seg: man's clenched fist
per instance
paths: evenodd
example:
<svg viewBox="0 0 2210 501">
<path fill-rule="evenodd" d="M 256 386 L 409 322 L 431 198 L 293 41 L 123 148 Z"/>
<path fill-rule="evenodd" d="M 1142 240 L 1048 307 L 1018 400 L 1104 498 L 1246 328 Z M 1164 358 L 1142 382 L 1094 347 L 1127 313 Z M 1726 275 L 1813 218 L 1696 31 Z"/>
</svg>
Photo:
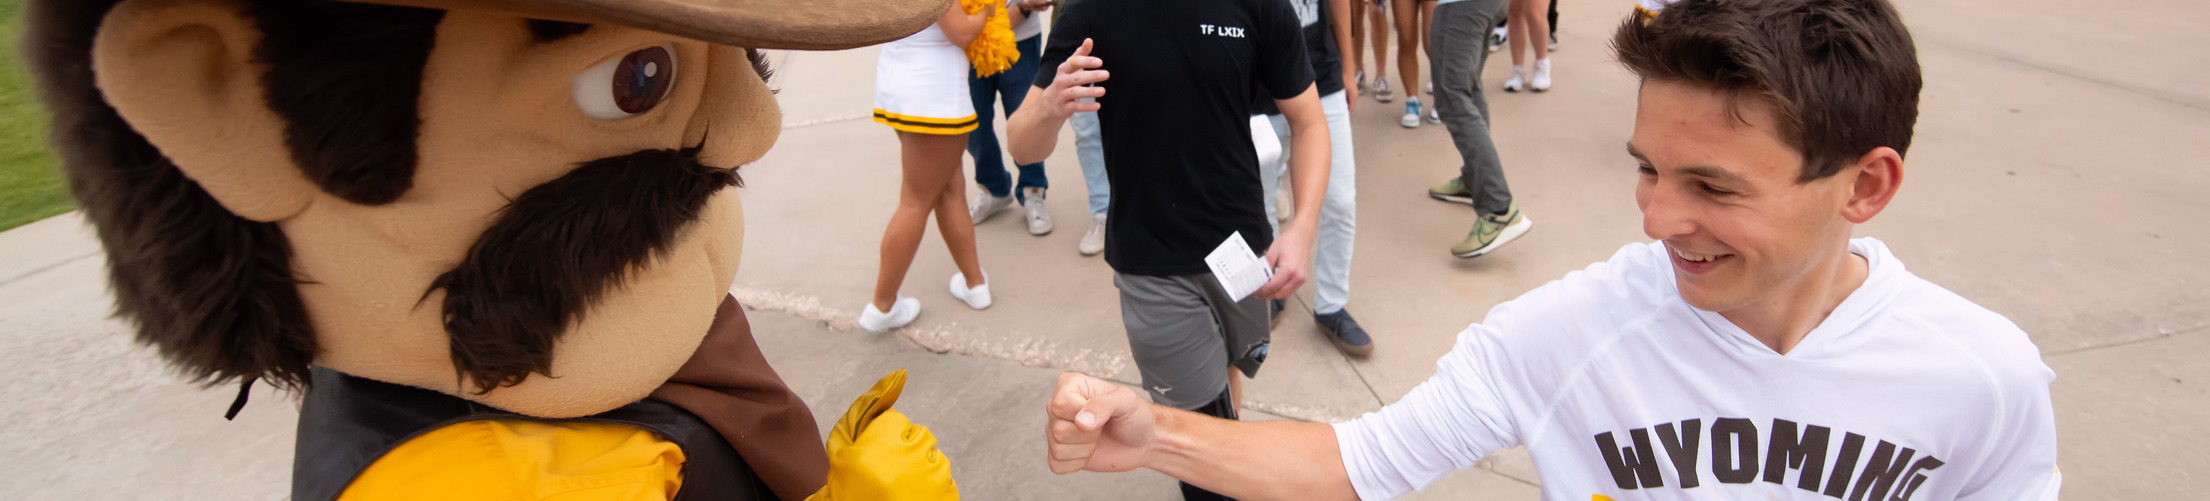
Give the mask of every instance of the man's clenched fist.
<svg viewBox="0 0 2210 501">
<path fill-rule="evenodd" d="M 1156 418 L 1151 409 L 1151 405 L 1131 390 L 1109 382 L 1071 372 L 1061 375 L 1056 390 L 1047 405 L 1048 418 L 1046 428 L 1049 467 L 1054 473 L 1063 474 L 1078 471 L 1119 472 L 1141 467 L 1156 437 Z"/>
</svg>

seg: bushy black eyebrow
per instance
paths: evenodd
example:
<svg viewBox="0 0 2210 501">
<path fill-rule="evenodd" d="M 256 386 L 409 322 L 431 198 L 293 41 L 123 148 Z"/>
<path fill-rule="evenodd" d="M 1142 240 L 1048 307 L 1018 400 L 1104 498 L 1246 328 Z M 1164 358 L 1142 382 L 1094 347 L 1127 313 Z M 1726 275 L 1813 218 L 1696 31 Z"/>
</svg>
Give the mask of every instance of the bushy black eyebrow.
<svg viewBox="0 0 2210 501">
<path fill-rule="evenodd" d="M 526 23 L 533 36 L 533 41 L 540 44 L 554 42 L 580 35 L 592 27 L 588 24 L 546 20 L 530 19 Z"/>
</svg>

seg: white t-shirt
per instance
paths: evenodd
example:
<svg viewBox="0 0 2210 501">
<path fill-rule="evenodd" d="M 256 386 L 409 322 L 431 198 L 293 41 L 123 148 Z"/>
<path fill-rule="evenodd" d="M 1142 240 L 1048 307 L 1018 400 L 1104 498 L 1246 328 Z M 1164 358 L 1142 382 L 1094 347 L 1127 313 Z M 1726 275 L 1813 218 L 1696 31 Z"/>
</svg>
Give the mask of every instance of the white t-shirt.
<svg viewBox="0 0 2210 501">
<path fill-rule="evenodd" d="M 1501 448 L 1528 446 L 1541 480 L 1544 500 L 1639 499 L 2054 500 L 2060 484 L 2049 384 L 2054 377 L 2025 333 L 2003 317 L 1912 274 L 1877 239 L 1859 238 L 1849 248 L 1870 262 L 1866 282 L 1786 355 L 1776 353 L 1716 313 L 1698 310 L 1681 300 L 1662 244 L 1629 244 L 1610 258 L 1495 307 L 1484 320 L 1461 333 L 1452 351 L 1439 360 L 1436 375 L 1382 410 L 1334 426 L 1350 480 L 1362 499 L 1389 499 L 1420 488 Z"/>
<path fill-rule="evenodd" d="M 1050 16 L 1048 11 L 1038 11 L 1032 13 L 1019 22 L 1011 26 L 1016 41 L 1026 40 L 1032 37 L 1040 36 L 1043 32 L 1043 25 L 1042 18 Z M 1019 6 L 1019 0 L 1008 0 L 1005 6 L 1009 15 L 1015 15 Z"/>
</svg>

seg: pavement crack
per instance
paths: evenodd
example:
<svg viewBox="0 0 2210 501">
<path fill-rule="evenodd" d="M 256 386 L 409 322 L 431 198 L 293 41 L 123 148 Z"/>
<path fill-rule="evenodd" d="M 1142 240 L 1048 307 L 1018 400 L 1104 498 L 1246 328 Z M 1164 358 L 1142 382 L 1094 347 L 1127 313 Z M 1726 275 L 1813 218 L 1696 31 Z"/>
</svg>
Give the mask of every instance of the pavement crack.
<svg viewBox="0 0 2210 501">
<path fill-rule="evenodd" d="M 1030 337 L 1014 335 L 994 336 L 983 330 L 966 328 L 956 322 L 938 325 L 911 326 L 890 331 L 932 353 L 959 355 L 1014 362 L 1024 366 L 1078 372 L 1140 391 L 1141 384 L 1119 379 L 1114 375 L 1123 374 L 1130 358 L 1121 354 L 1108 354 L 1086 349 L 1072 349 Z M 858 331 L 857 314 L 826 306 L 815 297 L 733 286 L 729 292 L 741 305 L 753 310 L 765 310 L 814 321 L 833 331 L 847 333 Z M 1246 400 L 1240 408 L 1288 420 L 1325 423 L 1343 421 L 1349 418 L 1332 409 L 1300 406 L 1280 403 Z"/>
<path fill-rule="evenodd" d="M 982 329 L 966 327 L 956 322 L 892 329 L 892 333 L 933 353 L 954 354 L 1009 361 L 1029 367 L 1074 371 L 1094 375 L 1121 374 L 1128 363 L 1129 357 L 1087 349 L 1067 347 L 1031 336 L 1022 336 L 1015 333 L 996 335 Z M 815 297 L 733 286 L 729 292 L 741 304 L 749 308 L 778 312 L 818 322 L 830 330 L 846 333 L 858 331 L 857 313 L 828 307 Z"/>
<path fill-rule="evenodd" d="M 2062 356 L 2122 347 L 2168 339 L 2180 336 L 2206 332 L 2210 332 L 2210 323 L 2206 323 L 2195 326 L 2169 330 L 2161 329 L 2156 334 L 2140 338 L 2118 341 L 2104 344 L 2084 346 L 2054 352 L 2044 353 L 2044 357 Z"/>
<path fill-rule="evenodd" d="M 792 123 L 786 123 L 781 127 L 785 130 L 790 130 L 822 125 L 868 119 L 873 116 L 870 114 L 856 114 L 850 115 L 816 119 L 808 120 Z"/>
<path fill-rule="evenodd" d="M 0 281 L 0 286 L 6 286 L 14 283 L 81 260 L 99 255 L 100 251 L 91 251 L 68 257 L 58 261 Z"/>
</svg>

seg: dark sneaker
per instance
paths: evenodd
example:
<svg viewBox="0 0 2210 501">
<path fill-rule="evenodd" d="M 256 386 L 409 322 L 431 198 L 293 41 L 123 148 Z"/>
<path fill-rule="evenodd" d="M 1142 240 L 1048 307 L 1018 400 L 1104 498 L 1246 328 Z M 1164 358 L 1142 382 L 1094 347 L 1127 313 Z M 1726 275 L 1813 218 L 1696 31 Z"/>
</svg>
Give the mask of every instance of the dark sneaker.
<svg viewBox="0 0 2210 501">
<path fill-rule="evenodd" d="M 1270 329 L 1278 327 L 1281 317 L 1282 312 L 1286 309 L 1285 300 L 1281 299 L 1268 300 L 1268 305 L 1269 323 Z"/>
<path fill-rule="evenodd" d="M 1464 185 L 1462 177 L 1453 177 L 1448 182 L 1430 188 L 1428 193 L 1431 198 L 1442 201 L 1472 205 L 1473 199 L 1473 193 Z"/>
<path fill-rule="evenodd" d="M 1471 258 L 1483 255 L 1525 234 L 1531 227 L 1531 220 L 1523 215 L 1516 201 L 1509 205 L 1506 214 L 1481 215 L 1474 228 L 1462 242 L 1452 247 L 1451 251 L 1454 256 L 1461 258 Z"/>
<path fill-rule="evenodd" d="M 1315 314 L 1314 319 L 1319 328 L 1340 351 L 1355 357 L 1365 357 L 1373 351 L 1373 346 L 1370 338 L 1366 332 L 1345 309 L 1329 314 Z"/>
</svg>

